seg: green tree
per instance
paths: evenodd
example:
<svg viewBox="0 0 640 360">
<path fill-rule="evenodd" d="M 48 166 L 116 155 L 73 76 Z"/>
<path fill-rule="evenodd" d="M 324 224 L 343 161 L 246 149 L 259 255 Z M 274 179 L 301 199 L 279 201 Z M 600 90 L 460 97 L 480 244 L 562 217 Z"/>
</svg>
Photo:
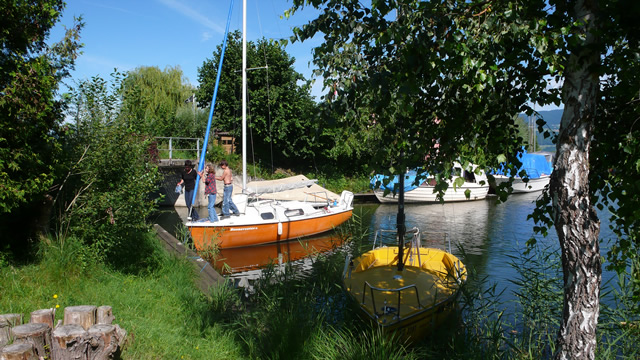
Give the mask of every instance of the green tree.
<svg viewBox="0 0 640 360">
<path fill-rule="evenodd" d="M 256 43 L 247 42 L 247 68 L 258 68 L 247 73 L 248 103 L 248 159 L 254 156 L 259 161 L 269 163 L 273 162 L 285 166 L 299 164 L 301 160 L 312 160 L 317 144 L 313 142 L 317 131 L 312 118 L 315 106 L 310 94 L 310 85 L 293 67 L 294 61 L 279 43 L 262 39 Z M 238 137 L 241 133 L 241 87 L 242 49 L 241 34 L 237 31 L 229 34 L 219 87 L 212 128 L 216 128 L 230 132 Z M 198 102 L 201 107 L 209 107 L 211 102 L 222 46 L 218 46 L 211 59 L 207 59 L 199 69 L 200 87 L 197 94 Z"/>
<path fill-rule="evenodd" d="M 330 103 L 322 102 L 318 105 L 319 113 L 313 118 L 320 128 L 316 140 L 319 144 L 317 159 L 319 169 L 333 176 L 337 173 L 347 176 L 353 175 L 358 176 L 368 169 L 369 161 L 377 149 L 371 147 L 371 143 L 377 143 L 381 136 L 382 129 L 376 121 L 374 112 L 365 108 L 353 109 L 353 115 L 358 121 L 343 123 L 344 126 L 336 126 L 336 121 L 343 118 L 343 113 Z"/>
<path fill-rule="evenodd" d="M 78 41 L 83 22 L 78 18 L 73 27 L 69 28 L 61 41 L 52 45 L 46 43 L 51 28 L 58 22 L 64 7 L 64 1 L 24 1 L 3 1 L 0 6 L 3 17 L 0 38 L 0 128 L 0 214 L 10 212 L 21 206 L 40 200 L 53 184 L 57 159 L 60 149 L 56 139 L 58 128 L 63 120 L 64 103 L 58 91 L 62 80 L 69 75 L 81 46 Z"/>
<path fill-rule="evenodd" d="M 356 0 L 295 0 L 289 15 L 307 4 L 322 9 L 320 16 L 295 32 L 295 39 L 304 40 L 323 32 L 325 42 L 314 50 L 314 62 L 321 69 L 326 85 L 337 89 L 343 99 L 331 103 L 345 115 L 337 124 L 345 125 L 364 120 L 355 115 L 359 108 L 371 108 L 382 131 L 380 139 L 369 146 L 377 148 L 370 165 L 389 174 L 398 174 L 408 167 L 425 166 L 428 170 L 446 175 L 452 159 L 473 160 L 486 168 L 504 160 L 517 167 L 518 135 L 514 121 L 518 113 L 534 114 L 531 103 L 565 105 L 560 129 L 550 190 L 533 217 L 543 224 L 538 229 L 544 232 L 553 225 L 560 240 L 564 278 L 564 307 L 556 341 L 556 358 L 593 359 L 595 355 L 601 275 L 599 240 L 599 220 L 592 204 L 601 198 L 606 181 L 622 182 L 630 165 L 637 161 L 637 135 L 632 130 L 623 142 L 620 135 L 608 130 L 618 125 L 616 110 L 637 119 L 637 80 L 632 73 L 638 66 L 624 67 L 638 61 L 638 23 L 631 14 L 638 14 L 638 3 L 630 0 L 611 2 L 583 0 L 568 2 L 533 0 L 461 1 L 373 0 L 369 8 Z M 592 138 L 604 145 L 623 144 L 624 155 L 613 173 L 589 158 Z M 615 212 L 637 208 L 637 196 L 622 197 L 638 185 L 627 185 L 621 193 L 612 188 L 603 194 L 623 202 L 629 201 L 630 206 L 610 207 Z M 634 211 L 617 227 L 622 233 L 634 230 L 640 216 Z M 561 93 L 547 86 L 550 80 L 564 80 Z M 605 127 L 597 119 L 603 111 L 608 113 Z M 615 96 L 609 101 L 597 103 L 602 94 Z M 601 91 L 598 78 L 611 80 Z M 629 249 L 628 240 L 620 239 L 620 249 Z M 602 160 L 606 152 L 599 148 Z"/>
<path fill-rule="evenodd" d="M 192 135 L 203 126 L 198 124 L 196 113 L 202 111 L 187 101 L 195 92 L 193 86 L 185 82 L 182 70 L 178 67 L 168 67 L 164 70 L 154 67 L 141 66 L 128 73 L 124 79 L 122 96 L 123 110 L 130 128 L 135 132 L 155 136 L 180 136 L 187 137 Z M 189 111 L 190 116 L 180 116 L 185 110 Z"/>
</svg>

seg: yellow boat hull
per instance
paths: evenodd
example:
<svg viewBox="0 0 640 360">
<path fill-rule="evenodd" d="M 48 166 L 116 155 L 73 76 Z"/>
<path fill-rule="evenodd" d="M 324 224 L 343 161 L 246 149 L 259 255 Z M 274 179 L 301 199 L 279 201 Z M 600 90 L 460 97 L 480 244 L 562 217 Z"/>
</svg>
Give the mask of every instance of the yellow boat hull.
<svg viewBox="0 0 640 360">
<path fill-rule="evenodd" d="M 345 272 L 344 283 L 347 292 L 358 304 L 363 315 L 388 332 L 393 332 L 401 338 L 410 341 L 415 341 L 427 335 L 441 325 L 455 307 L 455 301 L 461 285 L 466 281 L 466 270 L 458 258 L 447 252 L 437 249 L 420 247 L 407 250 L 404 254 L 405 259 L 403 271 L 397 272 L 398 247 L 381 247 L 370 251 L 355 259 Z"/>
</svg>

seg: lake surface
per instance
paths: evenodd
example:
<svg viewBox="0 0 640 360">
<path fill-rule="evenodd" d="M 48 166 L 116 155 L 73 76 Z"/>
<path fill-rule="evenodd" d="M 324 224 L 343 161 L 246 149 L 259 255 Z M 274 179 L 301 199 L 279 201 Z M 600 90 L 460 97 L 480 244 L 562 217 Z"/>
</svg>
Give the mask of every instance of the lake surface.
<svg viewBox="0 0 640 360">
<path fill-rule="evenodd" d="M 506 289 L 503 300 L 511 300 L 515 286 L 509 281 L 518 278 L 517 270 L 510 264 L 513 257 L 518 257 L 526 247 L 527 240 L 534 236 L 542 246 L 558 252 L 559 246 L 555 229 L 550 229 L 549 234 L 546 238 L 533 233 L 533 221 L 527 218 L 535 207 L 535 201 L 540 193 L 511 195 L 506 202 L 500 204 L 494 196 L 485 200 L 440 204 L 405 204 L 406 228 L 418 227 L 422 234 L 423 243 L 440 248 L 446 248 L 442 233 L 447 233 L 451 241 L 451 251 L 460 258 L 468 268 L 474 268 L 480 278 L 487 277 L 490 286 L 496 282 L 498 290 Z M 334 240 L 329 236 L 322 236 L 300 243 L 270 245 L 247 250 L 241 249 L 226 252 L 223 257 L 228 260 L 230 266 L 239 269 L 248 269 L 268 263 L 270 258 L 283 261 L 282 254 L 289 254 L 296 260 L 309 253 L 310 249 L 314 252 L 330 249 Z M 395 229 L 396 225 L 397 205 L 385 204 L 356 204 L 354 211 L 362 220 L 363 226 L 368 226 L 371 235 L 378 229 Z M 173 234 L 186 217 L 186 208 L 170 209 L 161 212 L 155 221 Z M 609 213 L 600 213 L 601 227 L 600 239 L 613 239 L 608 220 Z M 601 255 L 605 255 L 608 248 L 608 241 L 601 243 Z M 613 278 L 613 274 L 603 270 L 603 282 Z M 207 212 L 206 208 L 199 208 L 198 211 L 203 217 Z M 460 250 L 459 245 L 464 249 L 464 255 Z"/>
</svg>

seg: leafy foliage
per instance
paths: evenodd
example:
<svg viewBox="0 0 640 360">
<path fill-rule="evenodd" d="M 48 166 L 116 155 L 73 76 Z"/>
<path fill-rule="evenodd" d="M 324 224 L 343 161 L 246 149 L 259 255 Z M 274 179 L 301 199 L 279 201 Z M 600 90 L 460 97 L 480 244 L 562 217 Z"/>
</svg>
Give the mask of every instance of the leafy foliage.
<svg viewBox="0 0 640 360">
<path fill-rule="evenodd" d="M 120 261 L 126 266 L 128 255 L 134 256 L 140 251 L 136 239 L 145 234 L 149 229 L 146 219 L 155 208 L 155 202 L 148 197 L 157 186 L 160 174 L 148 149 L 152 139 L 133 132 L 128 121 L 121 113 L 120 102 L 123 74 L 114 73 L 112 81 L 108 82 L 98 76 L 79 84 L 73 95 L 73 112 L 76 123 L 68 129 L 65 139 L 68 169 L 56 198 L 59 223 L 58 232 L 63 239 L 69 236 L 78 238 L 101 259 L 111 255 L 111 260 Z"/>
<path fill-rule="evenodd" d="M 637 180 L 640 175 L 640 129 L 637 125 L 640 115 L 640 96 L 639 92 L 640 74 L 640 27 L 630 14 L 640 12 L 640 3 L 622 1 L 621 2 L 607 3 L 603 10 L 611 21 L 603 23 L 601 32 L 610 40 L 607 53 L 602 64 L 601 98 L 595 120 L 598 131 L 594 138 L 591 159 L 590 183 L 594 188 L 594 198 L 600 202 L 598 206 L 609 210 L 612 229 L 618 240 L 609 252 L 608 257 L 612 267 L 620 273 L 639 260 L 637 249 L 640 244 L 638 229 L 640 217 L 640 184 Z M 637 280 L 631 284 L 636 301 L 640 299 L 640 273 L 638 268 L 631 266 L 634 271 L 633 278 Z M 632 30 L 625 31 L 624 26 Z"/>
<path fill-rule="evenodd" d="M 248 159 L 255 158 L 258 162 L 276 163 L 282 166 L 288 166 L 313 159 L 317 147 L 314 138 L 318 130 L 315 125 L 312 116 L 315 105 L 309 94 L 310 86 L 293 67 L 294 60 L 284 50 L 283 46 L 278 43 L 263 39 L 256 42 L 247 42 L 247 68 L 261 68 L 247 72 L 248 102 Z M 212 126 L 233 134 L 239 139 L 241 132 L 241 85 L 242 73 L 241 56 L 242 52 L 241 35 L 238 31 L 229 34 Z M 210 107 L 222 47 L 218 46 L 211 59 L 207 59 L 199 69 L 199 76 L 200 87 L 197 93 L 199 107 Z"/>
<path fill-rule="evenodd" d="M 534 55 L 536 49 L 526 28 L 511 31 L 510 23 L 501 17 L 487 16 L 488 3 L 460 3 L 404 1 L 390 3 L 374 1 L 370 9 L 356 1 L 304 1 L 317 7 L 323 6 L 323 14 L 295 32 L 294 41 L 308 39 L 322 32 L 326 41 L 314 50 L 314 61 L 330 92 L 324 97 L 332 114 L 342 114 L 335 119 L 338 126 L 359 130 L 368 129 L 367 147 L 373 151 L 369 164 L 377 173 L 398 174 L 409 168 L 424 166 L 429 172 L 450 175 L 451 162 L 459 158 L 464 162 L 471 160 L 485 167 L 497 166 L 499 156 L 507 155 L 514 162 L 520 144 L 515 120 L 518 113 L 532 111 L 527 102 L 557 100 L 557 91 L 547 89 L 545 81 L 521 81 L 521 86 L 511 86 L 520 78 L 540 78 L 551 71 Z M 515 53 L 495 44 L 497 38 L 521 50 Z M 346 132 L 335 142 L 346 143 L 350 132 Z M 293 11 L 303 6 L 303 1 L 295 1 Z M 540 26 L 533 21 L 530 26 Z"/>
<path fill-rule="evenodd" d="M 60 147 L 56 140 L 58 128 L 63 119 L 64 101 L 58 96 L 59 84 L 73 66 L 80 47 L 78 36 L 84 22 L 78 18 L 59 43 L 49 46 L 45 42 L 52 27 L 58 22 L 64 5 L 63 1 L 50 0 L 46 1 L 20 1 L 2 2 L 0 9 L 3 15 L 3 29 L 0 35 L 0 94 L 0 188 L 0 213 L 5 214 L 19 207 L 40 200 L 53 184 Z"/>
</svg>

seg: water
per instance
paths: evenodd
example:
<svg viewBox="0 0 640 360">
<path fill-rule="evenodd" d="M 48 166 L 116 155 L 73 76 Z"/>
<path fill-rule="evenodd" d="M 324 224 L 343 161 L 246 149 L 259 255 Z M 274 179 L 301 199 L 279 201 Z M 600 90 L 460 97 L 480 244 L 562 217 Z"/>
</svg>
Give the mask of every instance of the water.
<svg viewBox="0 0 640 360">
<path fill-rule="evenodd" d="M 498 284 L 498 289 L 507 288 L 506 296 L 510 298 L 509 294 L 515 289 L 509 280 L 515 280 L 518 275 L 516 269 L 510 265 L 512 258 L 521 255 L 526 248 L 526 242 L 534 236 L 543 247 L 548 246 L 551 251 L 560 252 L 559 243 L 555 229 L 550 229 L 547 238 L 533 232 L 534 221 L 528 218 L 535 208 L 535 201 L 541 193 L 511 195 L 505 203 L 499 203 L 494 196 L 484 200 L 459 203 L 433 204 L 420 205 L 414 204 L 405 204 L 406 224 L 407 228 L 417 226 L 425 237 L 431 238 L 428 233 L 448 233 L 452 243 L 451 250 L 456 256 L 460 257 L 468 268 L 475 268 L 480 278 L 485 277 Z M 375 205 L 370 220 L 370 231 L 380 228 L 392 229 L 396 227 L 397 205 Z M 606 240 L 601 243 L 601 253 L 604 257 L 609 248 L 609 241 L 615 237 L 609 228 L 609 213 L 599 213 L 601 224 L 600 238 Z M 614 279 L 614 274 L 603 269 L 603 283 Z M 444 242 L 438 243 L 434 240 L 430 246 L 444 248 Z M 462 245 L 465 254 L 463 255 L 456 244 Z"/>
<path fill-rule="evenodd" d="M 486 277 L 492 284 L 497 283 L 499 290 L 506 289 L 503 301 L 512 299 L 515 287 L 509 280 L 517 279 L 517 271 L 510 264 L 512 257 L 518 257 L 526 248 L 526 241 L 535 236 L 538 242 L 559 253 L 558 239 L 554 229 L 550 229 L 549 234 L 546 238 L 533 233 L 534 222 L 527 218 L 535 208 L 535 201 L 540 193 L 511 195 L 505 203 L 498 203 L 494 196 L 485 200 L 440 204 L 405 204 L 406 228 L 417 227 L 421 230 L 423 241 L 429 246 L 447 249 L 442 233 L 447 233 L 451 241 L 451 251 L 462 260 L 467 267 L 475 269 L 480 278 Z M 331 235 L 309 240 L 302 245 L 273 246 L 246 250 L 238 249 L 223 255 L 233 267 L 240 269 L 269 262 L 269 257 L 279 262 L 283 261 L 281 254 L 290 252 L 295 261 L 310 248 L 319 251 L 331 248 Z M 397 205 L 387 204 L 356 204 L 354 211 L 361 218 L 363 226 L 368 226 L 371 235 L 378 229 L 395 229 L 396 225 Z M 169 209 L 161 212 L 155 221 L 172 233 L 186 217 L 186 208 Z M 609 227 L 608 213 L 600 213 L 601 227 L 600 239 L 613 239 L 614 237 Z M 614 274 L 603 270 L 603 283 L 613 278 Z M 609 247 L 607 240 L 600 245 L 603 256 Z M 264 254 L 265 259 L 257 260 L 255 255 L 259 252 Z M 206 213 L 206 208 L 201 208 L 197 210 L 203 217 Z M 464 255 L 460 250 L 459 245 L 464 249 Z M 241 259 L 248 259 L 243 264 Z"/>
</svg>

